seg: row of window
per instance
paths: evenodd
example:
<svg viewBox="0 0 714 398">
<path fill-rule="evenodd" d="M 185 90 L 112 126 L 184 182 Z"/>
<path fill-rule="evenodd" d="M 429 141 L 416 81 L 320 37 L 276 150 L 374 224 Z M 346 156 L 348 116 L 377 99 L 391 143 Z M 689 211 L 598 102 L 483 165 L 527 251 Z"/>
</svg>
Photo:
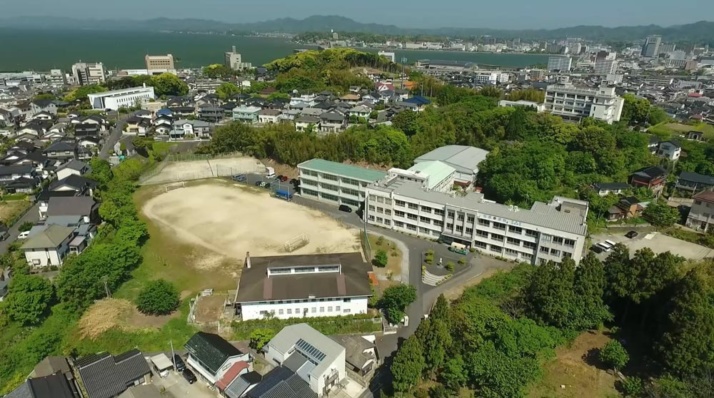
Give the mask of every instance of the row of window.
<svg viewBox="0 0 714 398">
<path fill-rule="evenodd" d="M 293 309 L 289 308 L 285 309 L 278 309 L 278 315 L 285 315 L 283 314 L 292 315 L 293 313 Z M 326 307 L 322 306 L 318 308 L 320 313 L 324 313 L 326 308 L 328 313 L 333 311 L 333 306 L 328 306 Z M 308 307 L 304 308 L 302 314 L 298 308 L 294 310 L 295 315 L 308 314 Z M 317 313 L 318 307 L 311 307 L 311 313 Z M 334 311 L 339 312 L 341 311 L 341 306 L 335 306 Z M 345 313 L 350 312 L 350 309 L 345 309 Z"/>
<path fill-rule="evenodd" d="M 541 246 L 539 251 L 544 254 L 560 258 L 560 257 L 565 258 L 570 258 L 572 257 L 572 253 L 544 246 Z"/>
</svg>

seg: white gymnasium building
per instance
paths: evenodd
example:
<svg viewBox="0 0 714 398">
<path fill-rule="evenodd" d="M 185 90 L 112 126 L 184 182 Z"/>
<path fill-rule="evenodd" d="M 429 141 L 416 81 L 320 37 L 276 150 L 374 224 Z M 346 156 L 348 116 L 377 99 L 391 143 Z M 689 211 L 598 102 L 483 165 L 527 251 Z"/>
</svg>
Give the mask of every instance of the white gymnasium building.
<svg viewBox="0 0 714 398">
<path fill-rule="evenodd" d="M 137 87 L 119 90 L 110 91 L 92 94 L 88 94 L 89 101 L 93 109 L 98 109 L 102 110 L 106 109 L 117 110 L 122 107 L 131 107 L 146 101 L 150 101 L 155 99 L 154 87 L 148 87 L 145 85 L 142 87 Z"/>
<path fill-rule="evenodd" d="M 350 315 L 367 313 L 368 299 L 371 293 L 368 273 L 372 267 L 363 260 L 361 253 L 353 253 L 251 257 L 247 253 L 234 302 L 242 320 L 261 319 L 270 314 L 280 319 Z"/>
<path fill-rule="evenodd" d="M 587 232 L 586 220 L 588 209 L 588 202 L 556 197 L 549 203 L 536 202 L 529 210 L 488 201 L 479 193 L 471 192 L 463 196 L 456 193 L 430 189 L 422 181 L 416 181 L 407 174 L 390 169 L 390 175 L 381 181 L 367 187 L 364 217 L 369 224 L 403 232 L 425 238 L 459 243 L 491 255 L 536 264 L 549 260 L 558 262 L 567 257 L 571 257 L 577 262 L 582 258 Z M 451 174 L 443 178 L 453 179 Z M 429 184 L 439 184 L 431 180 Z"/>
</svg>

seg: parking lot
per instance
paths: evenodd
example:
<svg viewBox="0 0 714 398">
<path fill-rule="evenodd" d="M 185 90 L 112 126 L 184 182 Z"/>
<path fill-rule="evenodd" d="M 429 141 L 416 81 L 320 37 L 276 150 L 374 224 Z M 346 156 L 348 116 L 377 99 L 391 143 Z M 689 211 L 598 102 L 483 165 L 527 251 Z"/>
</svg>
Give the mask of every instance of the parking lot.
<svg viewBox="0 0 714 398">
<path fill-rule="evenodd" d="M 714 250 L 710 249 L 706 247 L 667 236 L 657 232 L 641 233 L 636 237 L 632 239 L 626 237 L 625 232 L 614 234 L 599 234 L 593 236 L 592 245 L 607 240 L 617 243 L 622 243 L 629 247 L 631 254 L 634 254 L 636 251 L 646 247 L 651 249 L 656 254 L 669 251 L 675 254 L 691 260 L 700 260 L 706 258 L 714 257 Z M 601 253 L 597 256 L 602 259 L 606 258 L 609 253 Z"/>
</svg>

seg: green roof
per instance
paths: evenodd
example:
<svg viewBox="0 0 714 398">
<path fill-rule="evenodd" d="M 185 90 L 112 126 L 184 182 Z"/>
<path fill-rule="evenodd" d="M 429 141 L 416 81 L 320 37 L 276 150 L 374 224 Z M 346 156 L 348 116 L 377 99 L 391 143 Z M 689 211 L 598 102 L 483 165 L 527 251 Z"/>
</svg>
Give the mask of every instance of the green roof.
<svg viewBox="0 0 714 398">
<path fill-rule="evenodd" d="M 428 176 L 427 183 L 427 188 L 431 189 L 450 175 L 455 172 L 454 168 L 441 161 L 426 161 L 415 164 L 408 170 L 420 173 Z"/>
<path fill-rule="evenodd" d="M 298 165 L 298 168 L 311 170 L 340 176 L 366 182 L 375 182 L 387 176 L 387 173 L 381 171 L 368 169 L 351 165 L 319 159 L 312 159 Z"/>
<path fill-rule="evenodd" d="M 198 332 L 188 340 L 185 346 L 187 352 L 197 360 L 203 367 L 214 375 L 217 375 L 218 371 L 228 358 L 243 354 L 237 348 L 221 337 L 215 334 L 202 332 Z"/>
</svg>

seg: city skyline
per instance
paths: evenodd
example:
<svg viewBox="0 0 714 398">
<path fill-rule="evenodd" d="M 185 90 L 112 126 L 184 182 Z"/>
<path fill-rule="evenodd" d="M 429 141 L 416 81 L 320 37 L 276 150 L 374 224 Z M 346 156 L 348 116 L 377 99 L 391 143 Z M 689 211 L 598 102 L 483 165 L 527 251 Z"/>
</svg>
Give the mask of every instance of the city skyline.
<svg viewBox="0 0 714 398">
<path fill-rule="evenodd" d="M 460 0 L 445 0 L 438 2 L 415 0 L 411 2 L 409 8 L 398 6 L 383 7 L 385 3 L 374 0 L 364 0 L 358 3 L 331 2 L 322 0 L 308 0 L 298 3 L 281 0 L 244 1 L 238 3 L 225 0 L 206 0 L 199 2 L 180 0 L 171 1 L 161 0 L 150 2 L 138 0 L 126 0 L 120 3 L 107 3 L 97 8 L 96 3 L 89 0 L 75 0 L 47 12 L 55 3 L 48 0 L 7 0 L 3 7 L 3 17 L 9 18 L 41 16 L 98 19 L 127 19 L 142 20 L 156 18 L 188 18 L 207 19 L 233 23 L 249 23 L 289 17 L 300 19 L 315 15 L 340 15 L 365 23 L 387 24 L 407 28 L 423 28 L 428 29 L 448 27 L 507 29 L 548 29 L 586 25 L 595 25 L 607 27 L 649 25 L 671 26 L 690 23 L 703 19 L 699 16 L 714 16 L 714 2 L 703 3 L 697 0 L 683 0 L 676 4 L 676 12 L 672 12 L 671 3 L 660 0 L 653 0 L 644 7 L 638 4 L 613 0 L 601 0 L 596 7 L 590 7 L 585 14 L 582 9 L 562 0 L 543 0 L 537 4 L 523 0 L 513 0 L 506 8 L 500 3 L 477 3 Z"/>
</svg>

